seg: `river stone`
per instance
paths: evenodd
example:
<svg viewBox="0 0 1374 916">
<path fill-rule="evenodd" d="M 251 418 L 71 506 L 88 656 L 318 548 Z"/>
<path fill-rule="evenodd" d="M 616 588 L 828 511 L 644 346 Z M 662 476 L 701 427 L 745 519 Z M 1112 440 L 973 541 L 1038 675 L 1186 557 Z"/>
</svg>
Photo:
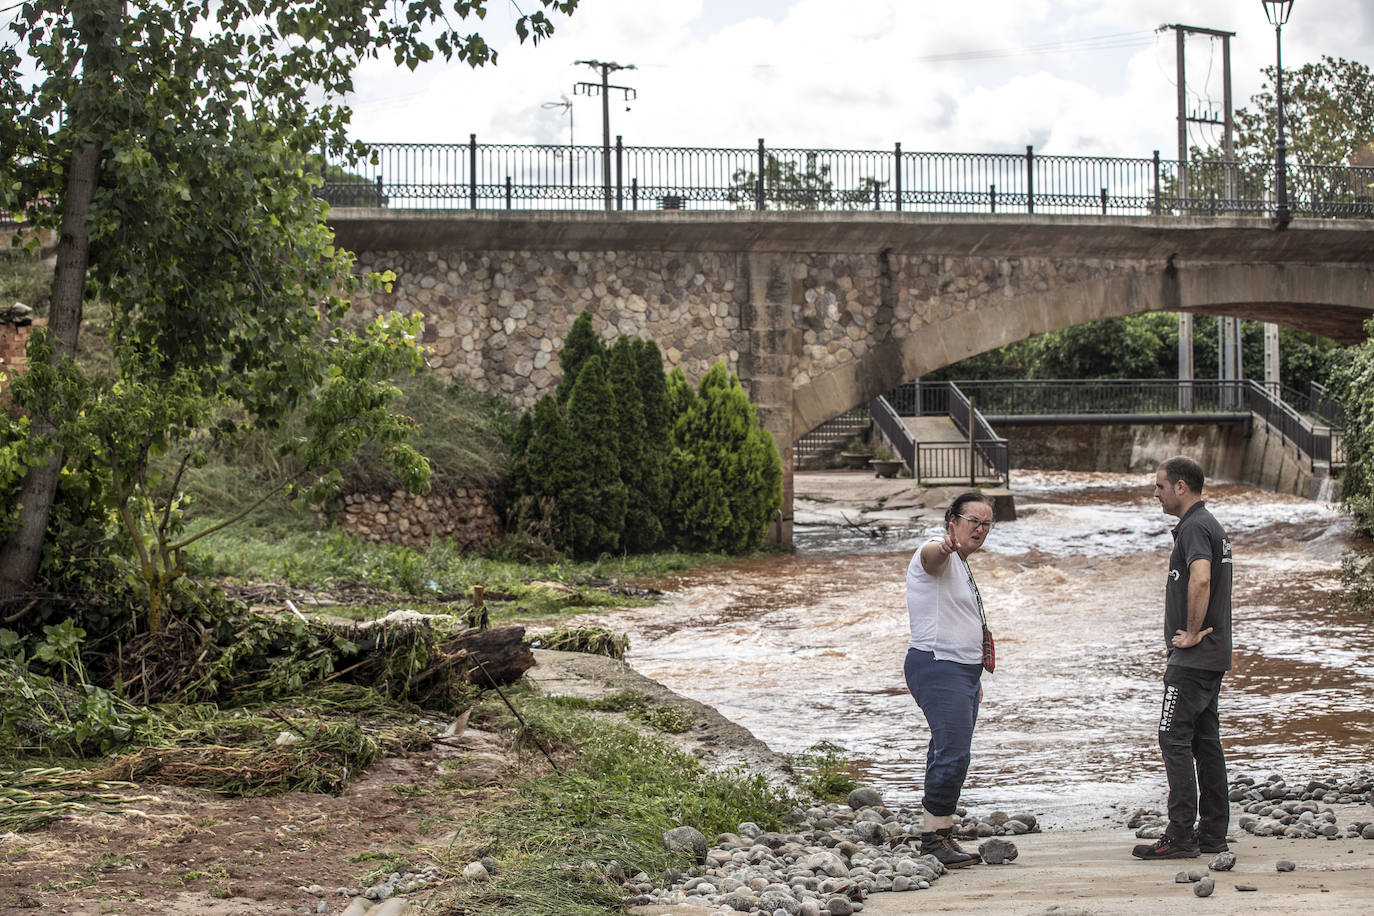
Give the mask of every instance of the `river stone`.
<svg viewBox="0 0 1374 916">
<path fill-rule="evenodd" d="M 708 846 L 707 838 L 696 828 L 688 826 L 679 826 L 665 832 L 662 837 L 663 844 L 670 851 L 690 854 L 696 862 L 700 863 L 704 862 Z"/>
<path fill-rule="evenodd" d="M 869 820 L 860 820 L 855 823 L 853 828 L 855 835 L 867 842 L 872 843 L 880 841 L 883 837 L 882 825 Z"/>
<path fill-rule="evenodd" d="M 820 852 L 809 856 L 803 863 L 803 867 L 811 871 L 833 877 L 844 877 L 848 875 L 848 867 L 840 856 L 831 852 Z"/>
<path fill-rule="evenodd" d="M 737 912 L 749 912 L 753 910 L 759 899 L 752 894 L 742 891 L 736 891 L 727 894 L 720 898 L 720 905 L 727 907 Z"/>
<path fill-rule="evenodd" d="M 1176 873 L 1174 880 L 1178 884 L 1191 883 L 1192 880 L 1187 871 L 1180 871 Z"/>
<path fill-rule="evenodd" d="M 1254 892 L 1258 890 L 1256 886 L 1244 884 L 1235 884 L 1235 889 L 1240 892 Z"/>
<path fill-rule="evenodd" d="M 990 865 L 998 865 L 1007 863 L 1016 859 L 1018 854 L 1017 847 L 1010 841 L 994 838 L 985 841 L 979 845 L 978 850 L 984 862 Z"/>
<path fill-rule="evenodd" d="M 1217 854 L 1208 864 L 1208 868 L 1213 871 L 1228 871 L 1234 868 L 1237 860 L 1234 853 L 1228 851 Z"/>
<path fill-rule="evenodd" d="M 821 916 L 821 907 L 818 901 L 809 899 L 802 902 L 795 916 Z"/>
<path fill-rule="evenodd" d="M 1362 838 L 1374 840 L 1374 823 L 1366 824 L 1362 829 L 1360 834 Z"/>
<path fill-rule="evenodd" d="M 755 839 L 765 833 L 758 825 L 752 822 L 744 822 L 739 825 L 738 832 L 739 836 L 750 839 Z"/>
<path fill-rule="evenodd" d="M 882 796 L 876 789 L 861 787 L 853 790 L 847 795 L 847 803 L 851 809 L 857 811 L 865 807 L 874 807 L 882 805 Z"/>
<path fill-rule="evenodd" d="M 1203 878 L 1197 882 L 1193 889 L 1194 893 L 1197 897 L 1207 897 L 1211 895 L 1215 887 L 1214 880 L 1209 876 Z"/>
<path fill-rule="evenodd" d="M 1276 870 L 1279 872 L 1291 872 L 1295 870 L 1296 866 L 1291 860 L 1281 859 L 1276 864 Z"/>
<path fill-rule="evenodd" d="M 830 898 L 827 904 L 827 910 L 830 916 L 852 916 L 853 912 L 853 908 L 852 904 L 848 898 L 843 896 L 835 896 Z"/>
</svg>

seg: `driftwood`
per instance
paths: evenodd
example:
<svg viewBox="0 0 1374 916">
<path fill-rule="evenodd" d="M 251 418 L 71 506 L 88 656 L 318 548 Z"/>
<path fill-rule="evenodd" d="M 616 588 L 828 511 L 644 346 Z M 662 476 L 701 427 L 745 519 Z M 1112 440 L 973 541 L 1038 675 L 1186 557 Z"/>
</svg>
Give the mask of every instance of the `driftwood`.
<svg viewBox="0 0 1374 916">
<path fill-rule="evenodd" d="M 532 651 L 524 640 L 524 628 L 520 626 L 503 626 L 487 630 L 467 629 L 441 644 L 446 652 L 462 650 L 471 661 L 475 670 L 470 673 L 470 679 L 481 686 L 504 685 L 518 681 L 535 662 Z"/>
</svg>

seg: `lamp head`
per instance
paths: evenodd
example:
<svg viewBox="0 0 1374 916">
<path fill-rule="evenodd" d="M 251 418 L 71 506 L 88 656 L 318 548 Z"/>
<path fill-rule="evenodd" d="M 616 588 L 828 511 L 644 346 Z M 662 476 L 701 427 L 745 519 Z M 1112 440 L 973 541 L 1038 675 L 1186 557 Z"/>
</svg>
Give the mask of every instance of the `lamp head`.
<svg viewBox="0 0 1374 916">
<path fill-rule="evenodd" d="M 1286 24 L 1291 13 L 1294 0 L 1261 0 L 1269 22 L 1277 27 Z"/>
</svg>

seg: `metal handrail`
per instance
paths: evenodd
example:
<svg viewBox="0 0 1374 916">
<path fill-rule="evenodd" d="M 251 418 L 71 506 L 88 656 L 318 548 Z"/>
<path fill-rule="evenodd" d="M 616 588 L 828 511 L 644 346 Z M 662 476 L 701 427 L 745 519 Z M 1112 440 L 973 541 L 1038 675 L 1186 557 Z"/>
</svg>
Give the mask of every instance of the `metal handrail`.
<svg viewBox="0 0 1374 916">
<path fill-rule="evenodd" d="M 917 465 L 915 440 L 897 412 L 885 397 L 881 395 L 869 402 L 869 412 L 876 426 L 888 444 L 903 462 L 908 472 L 915 476 Z"/>
<path fill-rule="evenodd" d="M 954 213 L 1095 213 L 1103 215 L 1273 216 L 1273 164 L 1196 160 L 1183 167 L 1155 152 L 1148 158 L 1044 155 L 1027 146 L 1024 153 L 908 152 L 896 143 L 890 151 L 767 147 L 763 140 L 748 148 L 629 146 L 619 136 L 610 152 L 612 182 L 603 181 L 603 147 L 548 144 L 479 144 L 473 134 L 467 143 L 369 143 L 367 161 L 324 160 L 322 197 L 334 205 L 412 209 L 630 210 L 685 209 L 699 210 L 768 209 Z M 1294 215 L 1321 218 L 1374 218 L 1374 167 L 1291 166 L 1290 206 Z"/>
<path fill-rule="evenodd" d="M 1259 417 L 1308 457 L 1313 468 L 1317 461 L 1332 462 L 1342 430 L 1337 426 L 1322 426 L 1312 423 L 1264 384 L 1254 381 L 1150 379 L 1022 380 L 961 381 L 957 387 L 973 396 L 984 414 L 996 417 L 1061 417 L 1119 415 L 1148 415 L 1155 418 L 1174 416 L 1183 421 L 1199 415 L 1247 414 Z"/>
</svg>

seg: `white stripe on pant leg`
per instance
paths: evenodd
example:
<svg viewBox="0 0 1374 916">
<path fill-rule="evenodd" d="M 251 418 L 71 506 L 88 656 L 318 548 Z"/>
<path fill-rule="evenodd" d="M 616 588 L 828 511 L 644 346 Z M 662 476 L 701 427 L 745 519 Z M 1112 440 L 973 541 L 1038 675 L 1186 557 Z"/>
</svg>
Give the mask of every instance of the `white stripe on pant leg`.
<svg viewBox="0 0 1374 916">
<path fill-rule="evenodd" d="M 1164 694 L 1159 731 L 1167 731 L 1171 729 L 1178 698 L 1178 687 L 1171 685 L 1166 685 Z"/>
</svg>

